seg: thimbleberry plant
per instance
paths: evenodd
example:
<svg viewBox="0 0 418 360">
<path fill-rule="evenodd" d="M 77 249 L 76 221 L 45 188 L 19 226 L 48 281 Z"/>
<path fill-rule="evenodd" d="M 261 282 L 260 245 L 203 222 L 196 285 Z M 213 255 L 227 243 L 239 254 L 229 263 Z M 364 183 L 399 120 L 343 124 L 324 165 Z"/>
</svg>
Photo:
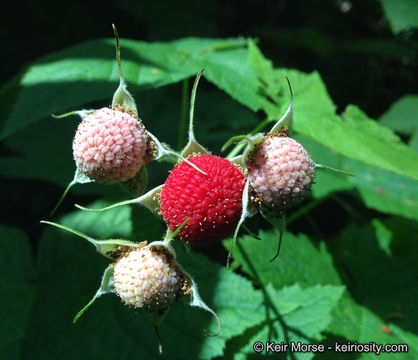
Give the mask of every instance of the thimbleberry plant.
<svg viewBox="0 0 418 360">
<path fill-rule="evenodd" d="M 301 202 L 309 193 L 313 184 L 316 168 L 325 167 L 316 163 L 302 145 L 290 136 L 293 118 L 293 97 L 289 82 L 291 102 L 284 116 L 266 133 L 236 136 L 225 144 L 224 149 L 235 141 L 240 142 L 232 153 L 224 158 L 212 154 L 196 140 L 193 127 L 194 109 L 197 88 L 203 69 L 197 75 L 191 94 L 188 142 L 182 151 L 177 153 L 161 142 L 146 129 L 138 115 L 138 109 L 122 75 L 119 40 L 115 27 L 116 57 L 119 71 L 120 83 L 114 95 L 111 107 L 94 110 L 83 110 L 65 114 L 58 117 L 78 114 L 82 118 L 73 141 L 73 154 L 77 169 L 74 179 L 67 189 L 75 183 L 92 182 L 111 184 L 120 183 L 136 197 L 101 209 L 90 209 L 77 205 L 82 210 L 100 212 L 128 204 L 141 204 L 167 223 L 167 232 L 164 239 L 148 243 L 142 239 L 138 242 L 117 239 L 97 240 L 69 227 L 52 222 L 44 222 L 83 237 L 95 246 L 98 252 L 111 260 L 103 275 L 101 284 L 93 299 L 75 316 L 75 322 L 97 298 L 106 293 L 115 293 L 125 305 L 147 314 L 159 337 L 157 327 L 164 318 L 169 308 L 180 300 L 208 311 L 216 317 L 220 329 L 220 321 L 215 312 L 205 304 L 198 293 L 197 284 L 177 260 L 172 241 L 177 236 L 185 243 L 193 246 L 211 244 L 232 236 L 234 245 L 241 226 L 247 217 L 259 212 L 280 230 L 279 251 L 284 229 L 285 211 Z M 147 183 L 147 165 L 149 161 L 162 158 L 175 163 L 164 183 L 144 193 Z M 227 260 L 227 268 L 232 251 L 232 247 Z"/>
</svg>

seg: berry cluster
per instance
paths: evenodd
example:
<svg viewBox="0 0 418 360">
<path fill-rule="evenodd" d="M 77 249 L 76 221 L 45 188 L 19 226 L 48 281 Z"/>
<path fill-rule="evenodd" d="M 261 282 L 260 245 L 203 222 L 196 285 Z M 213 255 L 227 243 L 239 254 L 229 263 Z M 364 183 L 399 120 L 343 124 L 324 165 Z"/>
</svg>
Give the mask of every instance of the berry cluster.
<svg viewBox="0 0 418 360">
<path fill-rule="evenodd" d="M 292 102 L 286 113 L 267 134 L 236 136 L 246 145 L 241 154 L 232 158 L 224 158 L 210 154 L 205 148 L 196 141 L 193 131 L 193 111 L 197 85 L 203 70 L 198 74 L 192 92 L 191 113 L 189 131 L 189 142 L 181 153 L 176 153 L 146 130 L 138 116 L 135 101 L 129 93 L 121 73 L 118 36 L 114 28 L 117 41 L 117 55 L 120 77 L 120 84 L 113 98 L 112 106 L 94 111 L 79 111 L 83 121 L 79 124 L 73 143 L 73 154 L 77 169 L 74 182 L 93 181 L 109 184 L 120 183 L 130 190 L 141 181 L 141 186 L 135 187 L 139 193 L 135 199 L 110 206 L 109 208 L 130 203 L 140 203 L 164 218 L 168 228 L 164 241 L 154 241 L 148 245 L 121 240 L 99 241 L 59 224 L 49 223 L 82 236 L 94 244 L 100 253 L 115 260 L 105 271 L 100 289 L 93 300 L 105 292 L 115 292 L 125 305 L 159 316 L 151 318 L 156 326 L 170 305 L 179 299 L 191 296 L 190 304 L 215 313 L 204 304 L 197 292 L 197 288 L 191 276 L 186 273 L 176 261 L 175 253 L 170 243 L 176 235 L 183 241 L 192 245 L 201 245 L 217 242 L 232 234 L 235 242 L 239 228 L 249 214 L 259 211 L 268 219 L 268 215 L 283 216 L 283 211 L 303 200 L 310 190 L 314 179 L 316 165 L 302 145 L 288 135 L 292 120 Z M 167 156 L 171 162 L 174 154 L 178 160 L 164 183 L 144 194 L 146 183 L 146 166 L 149 161 Z M 93 301 L 79 313 L 78 318 Z"/>
</svg>

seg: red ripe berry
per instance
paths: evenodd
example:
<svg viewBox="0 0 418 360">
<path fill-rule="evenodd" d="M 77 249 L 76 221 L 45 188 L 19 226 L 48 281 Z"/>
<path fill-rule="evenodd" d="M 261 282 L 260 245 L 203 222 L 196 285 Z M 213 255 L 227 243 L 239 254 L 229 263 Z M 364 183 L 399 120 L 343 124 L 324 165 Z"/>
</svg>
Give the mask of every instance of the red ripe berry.
<svg viewBox="0 0 418 360">
<path fill-rule="evenodd" d="M 161 212 L 170 229 L 175 230 L 189 217 L 186 226 L 180 231 L 179 235 L 182 240 L 194 244 L 203 244 L 217 241 L 231 234 L 237 225 L 242 211 L 242 195 L 245 183 L 245 177 L 241 169 L 228 160 L 214 155 L 203 155 L 189 158 L 187 159 L 208 175 L 201 173 L 184 161 L 174 167 L 166 181 L 160 197 Z"/>
</svg>

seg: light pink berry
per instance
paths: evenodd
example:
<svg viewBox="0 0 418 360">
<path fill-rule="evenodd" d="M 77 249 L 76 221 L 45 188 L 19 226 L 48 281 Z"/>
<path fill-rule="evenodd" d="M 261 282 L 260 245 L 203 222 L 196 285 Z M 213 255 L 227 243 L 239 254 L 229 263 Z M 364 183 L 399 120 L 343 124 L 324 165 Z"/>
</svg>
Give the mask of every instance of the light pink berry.
<svg viewBox="0 0 418 360">
<path fill-rule="evenodd" d="M 308 153 L 303 146 L 294 139 L 284 136 L 280 136 L 268 135 L 250 156 L 250 162 L 248 172 L 248 176 L 250 184 L 258 199 L 259 205 L 269 208 L 275 207 L 279 209 L 283 209 L 291 206 L 302 200 L 304 196 L 310 189 L 312 185 L 314 176 L 315 164 Z"/>
<path fill-rule="evenodd" d="M 174 257 L 166 250 L 152 246 L 148 246 L 128 251 L 115 262 L 113 274 L 114 287 L 117 294 L 126 305 L 150 311 L 162 310 L 166 308 L 178 298 L 182 293 L 183 287 L 185 283 L 185 277 L 182 271 L 175 263 Z"/>
<path fill-rule="evenodd" d="M 121 111 L 108 108 L 102 108 L 87 116 L 84 119 L 79 125 L 73 141 L 73 155 L 77 166 L 79 170 L 90 178 L 98 182 L 110 184 L 127 181 L 135 176 L 148 160 L 148 137 L 140 120 L 126 112 Z"/>
</svg>

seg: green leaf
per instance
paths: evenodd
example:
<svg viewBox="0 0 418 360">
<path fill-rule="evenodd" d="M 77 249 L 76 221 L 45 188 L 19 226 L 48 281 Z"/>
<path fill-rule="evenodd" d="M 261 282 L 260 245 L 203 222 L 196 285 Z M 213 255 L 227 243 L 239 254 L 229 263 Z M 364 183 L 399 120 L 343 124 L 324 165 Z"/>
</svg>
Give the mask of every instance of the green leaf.
<svg viewBox="0 0 418 360">
<path fill-rule="evenodd" d="M 326 327 L 330 323 L 331 319 L 330 313 L 333 307 L 336 305 L 344 290 L 344 286 L 318 285 L 302 289 L 297 284 L 290 287 L 285 287 L 275 293 L 275 304 L 279 309 L 282 302 L 298 303 L 298 308 L 284 315 L 284 319 L 289 327 L 298 328 L 308 337 L 313 338 L 320 339 L 320 334 Z"/>
<path fill-rule="evenodd" d="M 390 107 L 379 119 L 380 123 L 391 128 L 396 131 L 403 134 L 408 135 L 412 135 L 415 131 L 417 127 L 418 121 L 417 115 L 418 105 L 418 95 L 405 95 L 393 103 Z"/>
<path fill-rule="evenodd" d="M 332 344 L 336 341 L 341 342 L 341 336 L 350 342 L 367 343 L 372 341 L 378 344 L 408 344 L 408 353 L 401 354 L 403 359 L 416 359 L 418 352 L 418 341 L 417 332 L 418 314 L 415 304 L 415 299 L 418 295 L 416 287 L 411 287 L 411 283 L 416 283 L 418 268 L 415 261 L 406 261 L 411 255 L 415 258 L 418 237 L 414 231 L 417 224 L 394 218 L 389 223 L 385 221 L 386 235 L 392 231 L 391 256 L 380 248 L 378 232 L 369 225 L 361 227 L 353 225 L 346 228 L 331 247 L 340 274 L 350 292 L 345 293 L 341 301 L 333 311 L 333 321 L 327 329 L 331 334 L 326 342 Z M 369 353 L 359 354 L 359 359 L 368 359 L 373 358 Z M 394 354 L 380 354 L 378 358 L 392 359 Z M 410 236 L 405 240 L 405 231 Z M 405 245 L 410 249 L 405 252 Z M 391 333 L 387 334 L 387 327 Z"/>
<path fill-rule="evenodd" d="M 399 139 L 387 129 L 374 124 L 367 116 L 354 106 L 349 106 L 340 118 L 335 112 L 335 107 L 330 98 L 322 81 L 317 73 L 307 74 L 294 70 L 278 69 L 273 69 L 270 61 L 265 59 L 254 43 L 250 42 L 249 48 L 250 54 L 250 66 L 254 68 L 260 78 L 265 84 L 260 88 L 268 94 L 261 106 L 271 119 L 279 119 L 284 112 L 288 99 L 284 100 L 285 82 L 282 76 L 287 75 L 291 81 L 294 92 L 294 129 L 304 135 L 311 137 L 321 144 L 346 156 L 380 168 L 413 178 L 418 179 L 418 154 L 399 141 Z"/>
<path fill-rule="evenodd" d="M 327 251 L 324 243 L 321 243 L 318 248 L 313 245 L 306 236 L 302 234 L 296 236 L 288 232 L 285 232 L 279 257 L 274 261 L 269 261 L 276 252 L 277 244 L 279 237 L 279 231 L 272 231 L 266 232 L 262 231 L 258 234 L 262 240 L 258 240 L 248 236 L 238 239 L 233 255 L 236 261 L 242 266 L 242 270 L 250 275 L 257 285 L 272 283 L 275 288 L 280 288 L 286 285 L 292 285 L 297 282 L 302 285 L 311 284 L 330 284 L 341 285 L 338 274 L 332 264 L 332 260 Z M 226 241 L 225 246 L 229 250 L 229 245 Z"/>
<path fill-rule="evenodd" d="M 239 349 L 235 346 L 235 354 L 234 359 L 238 359 L 244 354 L 255 354 L 252 346 L 256 341 L 260 341 L 264 344 L 273 341 L 277 343 L 283 341 L 288 344 L 300 342 L 304 344 L 315 343 L 320 343 L 321 338 L 320 333 L 327 327 L 331 320 L 331 311 L 338 301 L 345 287 L 328 285 L 324 286 L 319 285 L 303 289 L 297 284 L 290 287 L 285 287 L 278 291 L 271 286 L 266 287 L 266 291 L 268 298 L 272 300 L 266 310 L 270 313 L 264 323 L 262 328 L 251 337 L 246 345 Z M 314 353 L 292 353 L 289 349 L 286 353 L 285 359 L 311 359 Z M 265 354 L 266 350 L 260 353 Z"/>
<path fill-rule="evenodd" d="M 395 248 L 391 247 L 394 257 L 390 258 L 380 249 L 374 229 L 370 226 L 362 228 L 350 226 L 332 244 L 331 249 L 335 261 L 333 266 L 327 251 L 321 245 L 319 250 L 308 242 L 303 241 L 304 235 L 297 238 L 298 242 L 291 254 L 292 264 L 287 257 L 290 255 L 286 246 L 290 242 L 288 233 L 286 233 L 280 257 L 274 263 L 266 263 L 270 253 L 268 244 L 274 240 L 269 236 L 275 232 L 260 232 L 261 241 L 246 237 L 241 239 L 234 254 L 243 271 L 249 274 L 257 284 L 264 284 L 269 281 L 277 289 L 299 283 L 303 291 L 323 283 L 322 289 L 328 284 L 341 284 L 343 279 L 350 293 L 346 292 L 331 313 L 331 321 L 326 329 L 327 338 L 321 342 L 328 346 L 334 346 L 335 342 L 342 343 L 354 342 L 363 343 L 375 342 L 379 344 L 399 344 L 408 343 L 410 353 L 402 355 L 407 359 L 415 359 L 418 349 L 418 337 L 416 336 L 417 312 L 415 305 L 416 289 L 410 286 L 416 282 L 417 270 L 416 261 L 405 262 L 404 255 L 409 253 L 401 243 Z M 286 334 L 278 331 L 273 336 L 265 331 L 263 339 L 283 339 L 287 342 Z M 245 347 L 249 353 L 249 345 L 263 334 L 260 329 L 254 329 L 255 336 L 249 338 L 250 342 Z M 334 359 L 336 355 L 334 351 L 322 354 L 318 358 Z M 397 238 L 402 242 L 403 233 L 394 234 L 393 243 L 397 243 Z M 307 321 L 317 312 L 314 311 L 301 317 Z M 392 332 L 389 336 L 382 329 L 382 325 L 387 325 Z M 295 301 L 286 307 L 291 309 L 297 306 L 296 297 L 290 297 Z M 370 359 L 371 354 L 358 354 L 360 359 Z M 243 344 L 238 342 L 230 345 L 242 348 Z M 286 296 L 275 296 L 276 299 L 285 300 Z M 414 227 L 409 227 L 407 233 L 413 233 Z M 401 223 L 397 229 L 405 228 L 405 224 Z M 416 236 L 408 243 L 416 243 Z M 392 227 L 387 223 L 387 230 Z M 391 359 L 388 353 L 385 358 Z M 314 275 L 306 275 L 307 271 Z"/>
<path fill-rule="evenodd" d="M 367 308 L 358 304 L 345 293 L 338 306 L 333 311 L 333 320 L 327 329 L 333 334 L 340 337 L 330 339 L 327 344 L 333 345 L 337 342 L 341 343 L 341 336 L 348 340 L 343 340 L 344 343 L 353 343 L 366 344 L 372 342 L 379 344 L 408 344 L 408 352 L 396 354 L 397 357 L 408 360 L 416 359 L 418 355 L 418 337 L 408 331 L 404 331 L 398 326 L 383 320 Z M 373 353 L 358 353 L 356 359 L 363 360 L 376 358 Z M 394 353 L 379 353 L 379 359 L 385 359 L 390 360 L 394 358 Z M 348 359 L 349 354 L 338 354 L 338 359 Z M 391 333 L 387 334 L 382 330 L 382 326 L 386 326 L 390 329 Z M 335 352 L 330 353 L 330 359 L 335 359 Z"/>
<path fill-rule="evenodd" d="M 392 239 L 392 232 L 387 228 L 383 222 L 377 219 L 373 219 L 371 223 L 374 227 L 376 231 L 376 237 L 380 247 L 386 254 L 386 255 L 391 256 L 392 254 L 390 248 L 391 241 Z"/>
<path fill-rule="evenodd" d="M 211 54 L 207 58 L 204 75 L 207 79 L 226 92 L 233 98 L 251 109 L 256 112 L 260 107 L 262 98 L 258 93 L 258 80 L 254 71 L 247 66 L 248 56 L 248 50 L 244 49 L 239 49 L 229 52 L 219 52 Z"/>
<path fill-rule="evenodd" d="M 114 39 L 103 39 L 79 44 L 59 52 L 48 55 L 36 61 L 25 70 L 20 79 L 20 87 L 16 101 L 11 108 L 10 114 L 3 126 L 0 138 L 4 138 L 18 130 L 53 113 L 58 113 L 68 110 L 73 110 L 93 101 L 109 99 L 109 104 L 113 93 L 118 86 L 119 78 L 118 70 L 114 55 Z M 212 53 L 219 52 L 227 54 L 231 51 L 235 54 L 234 48 L 245 46 L 245 39 L 207 39 L 188 38 L 166 43 L 150 43 L 121 39 L 121 53 L 124 78 L 133 91 L 143 88 L 158 87 L 177 82 L 192 75 L 196 74 L 204 63 L 208 62 Z M 141 98 L 136 98 L 137 102 L 141 109 Z"/>
<path fill-rule="evenodd" d="M 400 1 L 394 0 L 379 0 L 382 6 L 386 16 L 388 18 L 392 28 L 393 32 L 397 34 L 402 31 L 410 28 L 414 28 L 418 27 L 418 5 L 416 1 L 412 0 L 404 0 Z"/>
<path fill-rule="evenodd" d="M 298 136 L 298 138 L 311 154 L 314 160 L 319 163 L 323 163 L 339 169 L 343 169 L 352 172 L 356 176 L 350 177 L 333 173 L 333 172 L 320 169 L 316 171 L 315 185 L 313 187 L 313 196 L 316 198 L 321 198 L 335 191 L 357 189 L 366 206 L 384 213 L 404 216 L 410 219 L 418 220 L 418 194 L 416 190 L 418 185 L 418 181 L 405 176 L 400 175 L 368 165 L 362 162 L 351 159 L 335 153 L 305 136 Z"/>
<path fill-rule="evenodd" d="M 403 320 L 397 324 L 406 330 L 418 333 L 418 311 L 415 305 L 415 300 L 418 296 L 418 288 L 410 285 L 415 283 L 418 276 L 418 271 L 401 257 L 396 248 L 391 249 L 392 256 L 388 255 L 381 247 L 379 241 L 379 233 L 370 225 L 362 227 L 350 225 L 338 237 L 338 243 L 332 250 L 342 278 L 353 296 L 358 302 L 372 310 L 383 319 L 396 324 L 394 313 L 402 314 Z M 386 228 L 386 236 L 391 236 L 390 229 Z M 418 240 L 417 234 L 411 234 L 414 238 Z"/>
<path fill-rule="evenodd" d="M 0 315 L 2 319 L 0 326 L 0 348 L 3 356 L 9 359 L 18 359 L 20 352 L 19 348 L 24 341 L 24 336 L 23 331 L 32 313 L 32 306 L 33 300 L 36 295 L 36 288 L 30 283 L 33 276 L 33 268 L 31 251 L 26 234 L 20 230 L 6 225 L 0 224 L 0 245 L 2 250 L 0 253 L 0 292 L 3 294 L 0 309 Z M 35 357 L 40 352 L 36 351 Z"/>
<path fill-rule="evenodd" d="M 418 272 L 418 253 L 417 249 L 418 243 L 418 222 L 399 217 L 389 217 L 383 222 L 386 229 L 390 230 L 391 236 L 391 249 L 396 249 L 396 253 L 404 259 L 410 266 L 414 267 L 415 271 Z"/>
<path fill-rule="evenodd" d="M 272 262 L 268 261 L 275 252 L 279 235 L 277 231 L 263 232 L 259 233 L 260 241 L 247 236 L 238 240 L 238 244 L 233 254 L 236 261 L 247 274 L 252 278 L 256 285 L 262 287 L 267 311 L 265 323 L 254 329 L 254 333 L 243 343 L 238 339 L 230 343 L 231 351 L 249 354 L 253 353 L 252 344 L 256 341 L 270 341 L 290 343 L 299 341 L 305 343 L 319 342 L 321 338 L 320 334 L 331 321 L 330 311 L 336 304 L 343 291 L 338 275 L 325 248 L 322 243 L 319 250 L 309 242 L 306 236 L 301 235 L 297 237 L 289 233 L 285 233 L 281 251 L 279 258 Z M 292 353 L 288 352 L 285 359 L 308 359 L 312 358 L 313 353 Z M 230 244 L 225 244 L 228 249 Z M 239 354 L 234 358 L 240 358 Z"/>
<path fill-rule="evenodd" d="M 418 181 L 407 177 L 383 170 L 354 161 L 349 161 L 346 165 L 357 175 L 350 181 L 357 186 L 360 194 L 366 206 L 375 209 L 384 213 L 400 215 L 412 219 L 418 220 L 418 194 L 416 190 L 418 185 Z"/>
<path fill-rule="evenodd" d="M 402 134 L 411 136 L 410 137 L 408 144 L 414 151 L 418 152 L 418 125 L 417 127 L 418 120 L 417 116 L 418 106 L 418 96 L 414 95 L 405 95 L 392 104 L 391 106 L 379 119 L 381 124 L 385 125 Z"/>
<path fill-rule="evenodd" d="M 6 279 L 11 277 L 17 279 L 29 279 L 33 270 L 31 250 L 28 243 L 28 239 L 25 233 L 19 229 L 4 225 L 0 223 L 0 239 L 1 243 L 0 262 L 0 276 Z"/>
</svg>

